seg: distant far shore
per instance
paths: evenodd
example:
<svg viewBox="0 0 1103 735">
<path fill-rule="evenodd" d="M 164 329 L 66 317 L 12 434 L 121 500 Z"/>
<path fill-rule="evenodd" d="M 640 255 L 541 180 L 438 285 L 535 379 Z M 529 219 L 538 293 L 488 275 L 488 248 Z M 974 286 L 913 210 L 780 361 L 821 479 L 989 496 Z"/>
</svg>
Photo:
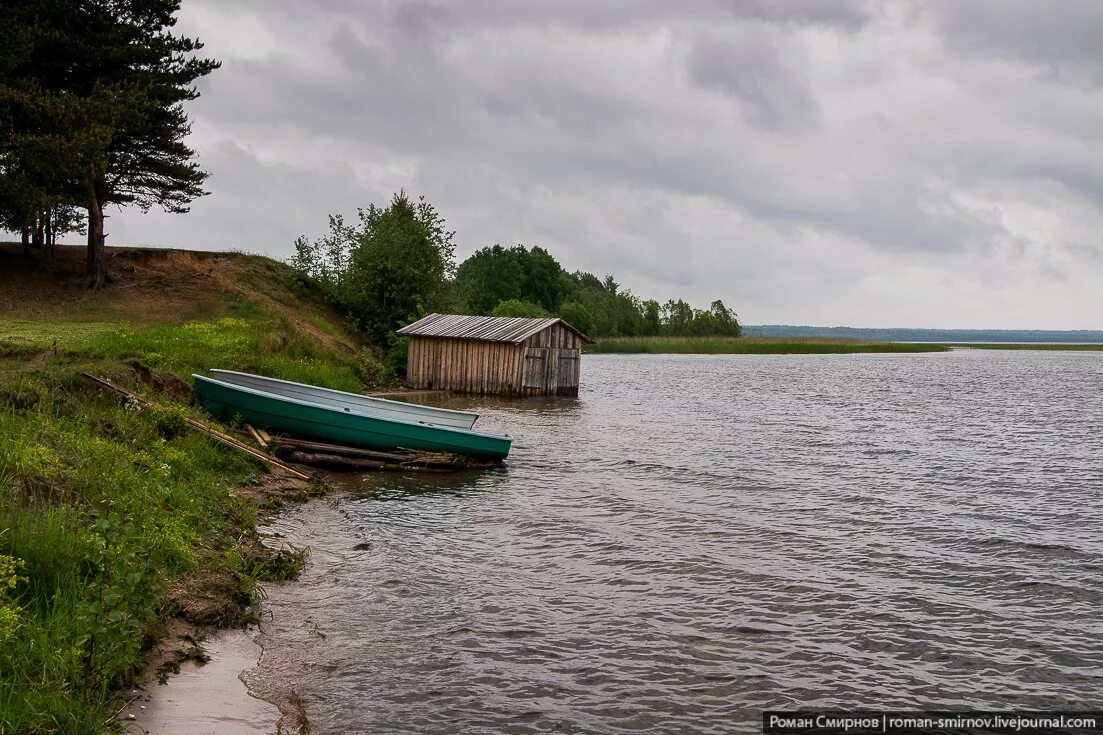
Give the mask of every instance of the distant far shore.
<svg viewBox="0 0 1103 735">
<path fill-rule="evenodd" d="M 985 342 L 970 343 L 902 342 L 816 337 L 797 337 L 789 338 L 756 336 L 732 338 L 700 337 L 628 337 L 606 338 L 587 348 L 588 353 L 627 354 L 848 354 L 871 353 L 917 353 L 944 352 L 954 349 L 1069 351 L 1103 351 L 1103 344 Z"/>
<path fill-rule="evenodd" d="M 1103 344 L 1103 330 L 1035 330 L 1013 329 L 957 329 L 935 328 L 876 328 L 828 327 L 785 325 L 743 325 L 743 334 L 747 337 L 796 338 L 812 337 L 887 342 L 903 342 L 965 344 L 976 345 L 988 343 L 1091 344 Z"/>
<path fill-rule="evenodd" d="M 944 352 L 950 348 L 940 344 L 900 343 L 810 337 L 800 338 L 742 337 L 732 338 L 708 337 L 622 337 L 602 339 L 585 349 L 588 353 L 650 354 L 828 354 Z"/>
</svg>

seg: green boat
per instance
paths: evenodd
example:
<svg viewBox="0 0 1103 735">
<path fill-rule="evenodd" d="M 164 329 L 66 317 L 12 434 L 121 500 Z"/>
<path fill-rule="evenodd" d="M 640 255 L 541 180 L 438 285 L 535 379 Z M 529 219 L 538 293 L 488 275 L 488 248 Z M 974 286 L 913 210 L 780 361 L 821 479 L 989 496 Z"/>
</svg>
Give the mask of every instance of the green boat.
<svg viewBox="0 0 1103 735">
<path fill-rule="evenodd" d="M 513 442 L 511 437 L 437 425 L 430 423 L 382 418 L 359 412 L 349 408 L 336 408 L 282 396 L 193 374 L 196 392 L 203 408 L 225 420 L 237 419 L 270 431 L 351 446 L 379 449 L 412 449 L 450 453 L 489 459 L 505 459 Z"/>
</svg>

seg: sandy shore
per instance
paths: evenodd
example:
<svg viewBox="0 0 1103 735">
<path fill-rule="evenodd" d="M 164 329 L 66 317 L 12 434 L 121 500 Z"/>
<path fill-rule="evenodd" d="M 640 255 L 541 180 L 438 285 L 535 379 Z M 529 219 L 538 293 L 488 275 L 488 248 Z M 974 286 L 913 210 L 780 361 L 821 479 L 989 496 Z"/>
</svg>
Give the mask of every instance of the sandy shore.
<svg viewBox="0 0 1103 735">
<path fill-rule="evenodd" d="M 135 699 L 120 715 L 126 733 L 149 735 L 272 735 L 277 732 L 281 713 L 275 706 L 251 696 L 240 678 L 242 672 L 255 667 L 263 651 L 255 641 L 256 629 L 218 631 L 202 642 L 203 652 L 210 658 L 205 664 L 192 660 L 182 661 L 179 674 L 171 674 L 166 685 L 158 684 L 156 673 L 159 662 L 172 658 L 173 648 L 183 642 L 177 635 L 164 644 L 148 670 L 143 686 L 134 692 Z"/>
</svg>

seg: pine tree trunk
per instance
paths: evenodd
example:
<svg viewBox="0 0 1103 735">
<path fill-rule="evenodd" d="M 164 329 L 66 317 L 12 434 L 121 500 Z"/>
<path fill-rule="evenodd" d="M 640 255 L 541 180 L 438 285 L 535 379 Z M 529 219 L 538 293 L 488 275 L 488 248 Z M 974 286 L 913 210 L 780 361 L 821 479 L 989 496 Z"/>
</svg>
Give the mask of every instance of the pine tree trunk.
<svg viewBox="0 0 1103 735">
<path fill-rule="evenodd" d="M 31 252 L 30 235 L 29 231 L 26 229 L 21 230 L 21 237 L 23 253 L 26 256 L 30 256 Z"/>
<path fill-rule="evenodd" d="M 52 216 L 54 212 L 53 207 L 46 212 L 44 260 L 45 268 L 48 275 L 53 276 L 56 270 L 55 263 L 56 229 L 56 218 Z"/>
<path fill-rule="evenodd" d="M 93 184 L 88 185 L 88 227 L 86 277 L 86 286 L 92 290 L 100 290 L 106 285 L 107 279 L 103 209 L 102 198 L 99 194 L 98 187 Z"/>
</svg>

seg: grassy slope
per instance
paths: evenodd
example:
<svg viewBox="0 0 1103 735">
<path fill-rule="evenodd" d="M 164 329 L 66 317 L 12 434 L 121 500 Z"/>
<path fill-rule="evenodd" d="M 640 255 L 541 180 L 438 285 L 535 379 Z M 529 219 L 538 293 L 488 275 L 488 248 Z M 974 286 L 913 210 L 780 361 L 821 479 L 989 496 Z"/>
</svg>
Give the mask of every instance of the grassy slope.
<svg viewBox="0 0 1103 735">
<path fill-rule="evenodd" d="M 63 251 L 61 279 L 44 281 L 14 252 L 0 248 L 0 733 L 101 733 L 118 705 L 115 693 L 141 669 L 147 648 L 170 616 L 182 615 L 196 623 L 233 624 L 249 616 L 258 580 L 286 574 L 295 557 L 274 557 L 260 546 L 253 531 L 258 505 L 266 500 L 257 483 L 277 484 L 250 460 L 183 428 L 184 415 L 202 415 L 190 402 L 190 374 L 215 366 L 249 370 L 348 390 L 383 380 L 383 369 L 314 294 L 300 287 L 281 264 L 251 256 L 199 256 L 179 253 L 115 252 L 111 264 L 120 281 L 101 294 L 88 294 L 77 286 L 80 251 Z M 160 402 L 157 410 L 135 408 L 78 377 L 81 369 L 104 375 Z M 292 495 L 306 489 L 291 483 L 285 486 Z"/>
<path fill-rule="evenodd" d="M 596 344 L 587 348 L 588 352 L 631 354 L 637 353 L 714 354 L 821 354 L 941 352 L 947 349 L 944 345 L 876 342 L 865 342 L 854 340 L 818 338 L 780 338 L 758 337 L 727 338 L 657 337 L 623 337 L 602 339 Z"/>
</svg>

